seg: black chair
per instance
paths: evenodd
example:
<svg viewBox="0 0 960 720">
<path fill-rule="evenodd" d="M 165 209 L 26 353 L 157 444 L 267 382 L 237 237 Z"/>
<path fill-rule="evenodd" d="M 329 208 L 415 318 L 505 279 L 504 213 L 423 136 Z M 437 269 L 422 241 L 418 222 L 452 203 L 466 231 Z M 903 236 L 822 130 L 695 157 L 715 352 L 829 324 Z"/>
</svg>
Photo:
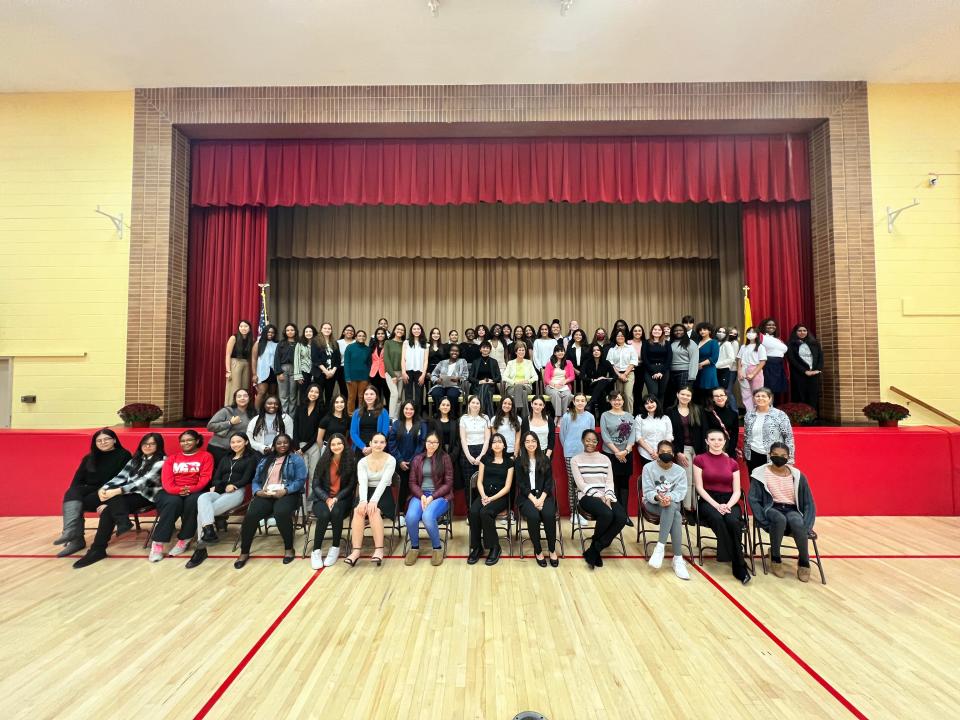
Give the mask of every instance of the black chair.
<svg viewBox="0 0 960 720">
<path fill-rule="evenodd" d="M 394 516 L 389 518 L 384 516 L 384 534 L 385 542 L 389 535 L 391 545 L 389 553 L 385 551 L 385 555 L 392 554 L 397 545 L 401 541 L 402 530 L 399 519 L 402 512 L 398 501 L 400 477 L 397 473 L 394 473 L 389 490 L 393 494 L 395 509 Z M 348 514 L 349 520 L 347 530 L 347 538 L 346 540 L 348 552 L 352 552 L 352 525 L 354 514 L 352 511 Z M 369 524 L 365 519 L 364 524 L 364 537 L 367 537 L 367 531 L 369 528 Z"/>
<path fill-rule="evenodd" d="M 524 559 L 524 535 L 529 536 L 529 531 L 524 522 L 522 514 L 518 514 L 517 523 L 517 537 L 519 541 L 519 553 L 520 559 Z M 558 556 L 565 557 L 563 541 L 563 536 L 561 524 L 561 517 L 558 506 L 555 518 L 557 529 L 556 535 L 558 544 Z M 542 539 L 545 541 L 545 537 Z"/>
<path fill-rule="evenodd" d="M 513 522 L 513 490 L 507 494 L 508 501 L 506 509 L 497 515 L 496 522 L 497 535 L 503 534 L 508 543 L 509 550 L 508 555 L 513 555 L 513 541 L 514 537 Z M 479 472 L 474 472 L 470 479 L 469 485 L 468 506 L 468 514 L 473 502 L 475 492 L 479 478 Z"/>
<path fill-rule="evenodd" d="M 750 528 L 750 521 L 747 511 L 747 505 L 742 493 L 737 503 L 741 513 L 741 545 L 743 552 L 744 560 L 748 563 L 751 574 L 756 575 L 755 563 L 753 553 L 753 546 Z M 697 502 L 695 518 L 698 564 L 703 567 L 704 550 L 713 549 L 715 554 L 717 547 L 716 537 L 711 530 L 711 535 L 704 535 L 702 531 L 709 528 L 701 523 L 699 508 L 699 502 Z"/>
<path fill-rule="evenodd" d="M 441 534 L 441 541 L 443 552 L 443 557 L 446 558 L 448 541 L 453 537 L 453 504 L 450 502 L 446 511 L 438 520 L 438 528 Z M 410 540 L 407 532 L 403 532 L 402 554 L 405 556 L 410 546 Z M 422 522 L 417 536 L 422 539 L 427 536 L 426 531 L 422 528 Z"/>
<path fill-rule="evenodd" d="M 753 542 L 755 549 L 759 552 L 763 571 L 765 575 L 769 573 L 767 557 L 764 547 L 763 534 L 765 531 L 754 520 L 753 527 Z M 808 533 L 808 537 L 813 549 L 810 559 L 811 563 L 816 566 L 820 575 L 821 583 L 825 585 L 826 581 L 821 559 L 817 543 L 818 536 L 815 530 L 811 529 Z M 781 559 L 798 559 L 798 552 L 795 554 L 785 555 L 781 551 Z M 788 525 L 784 535 L 784 539 L 793 537 L 790 529 Z M 795 543 L 792 547 L 796 548 Z M 780 549 L 783 550 L 783 544 Z"/>
<path fill-rule="evenodd" d="M 307 535 L 305 502 L 303 500 L 300 505 L 296 509 L 292 518 L 294 534 L 295 536 L 297 530 L 303 530 Z M 230 525 L 229 518 L 240 518 L 233 524 L 242 526 L 247 510 L 252 499 L 252 497 L 234 510 L 227 514 L 228 522 Z M 258 524 L 257 533 L 265 536 L 269 534 L 271 516 L 263 520 Z M 241 540 L 241 535 L 239 531 L 233 547 L 234 553 L 238 550 Z"/>
<path fill-rule="evenodd" d="M 587 542 L 592 539 L 595 526 L 594 518 L 587 513 L 580 509 L 578 504 L 577 510 L 573 515 L 572 539 L 579 535 L 579 540 L 581 548 L 581 554 L 585 553 Z M 616 538 L 620 545 L 620 551 L 623 556 L 627 555 L 622 529 Z M 587 521 L 585 525 L 579 521 L 581 517 Z"/>
</svg>

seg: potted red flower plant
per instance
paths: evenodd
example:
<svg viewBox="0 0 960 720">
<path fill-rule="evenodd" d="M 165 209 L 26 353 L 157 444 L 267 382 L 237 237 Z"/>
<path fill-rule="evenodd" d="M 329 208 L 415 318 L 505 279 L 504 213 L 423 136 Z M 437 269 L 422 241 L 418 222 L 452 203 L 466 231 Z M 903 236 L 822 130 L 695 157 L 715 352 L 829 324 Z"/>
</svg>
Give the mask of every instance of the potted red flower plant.
<svg viewBox="0 0 960 720">
<path fill-rule="evenodd" d="M 118 414 L 124 422 L 135 428 L 149 427 L 151 422 L 161 417 L 163 413 L 162 408 L 150 403 L 132 403 L 126 405 L 118 410 Z"/>
<path fill-rule="evenodd" d="M 873 402 L 864 407 L 862 411 L 867 418 L 877 421 L 880 427 L 897 427 L 900 420 L 907 418 L 910 414 L 907 408 L 899 404 L 886 402 Z"/>
</svg>

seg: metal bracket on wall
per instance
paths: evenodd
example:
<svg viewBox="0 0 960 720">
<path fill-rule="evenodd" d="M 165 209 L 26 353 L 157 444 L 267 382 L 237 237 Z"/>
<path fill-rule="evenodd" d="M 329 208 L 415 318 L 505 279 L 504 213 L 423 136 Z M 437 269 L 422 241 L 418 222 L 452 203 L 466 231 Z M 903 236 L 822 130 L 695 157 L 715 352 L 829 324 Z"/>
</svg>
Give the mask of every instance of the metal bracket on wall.
<svg viewBox="0 0 960 720">
<path fill-rule="evenodd" d="M 919 202 L 915 197 L 912 203 L 895 210 L 888 205 L 886 209 L 887 213 L 887 223 L 888 233 L 893 233 L 894 223 L 902 212 L 906 210 L 919 205 Z"/>
<path fill-rule="evenodd" d="M 124 225 L 122 212 L 118 217 L 101 210 L 99 205 L 97 205 L 95 212 L 104 216 L 111 220 L 118 235 L 118 239 L 123 239 L 123 229 Z"/>
</svg>

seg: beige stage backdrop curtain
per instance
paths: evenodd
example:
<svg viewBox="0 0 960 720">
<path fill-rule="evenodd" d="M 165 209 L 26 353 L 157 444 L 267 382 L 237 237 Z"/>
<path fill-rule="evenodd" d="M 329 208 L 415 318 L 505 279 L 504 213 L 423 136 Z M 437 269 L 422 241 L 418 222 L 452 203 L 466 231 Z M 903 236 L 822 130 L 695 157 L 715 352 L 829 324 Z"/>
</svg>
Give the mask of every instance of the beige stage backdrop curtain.
<svg viewBox="0 0 960 720">
<path fill-rule="evenodd" d="M 724 324 L 739 317 L 742 270 L 739 205 L 682 204 L 617 204 L 582 204 L 276 208 L 271 211 L 268 234 L 272 307 L 272 321 L 320 324 L 328 320 L 338 330 L 348 322 L 369 331 L 379 317 L 446 329 L 500 322 L 536 324 L 557 317 L 565 324 L 572 318 L 591 330 L 622 317 L 630 323 L 676 322 L 685 312 Z"/>
</svg>

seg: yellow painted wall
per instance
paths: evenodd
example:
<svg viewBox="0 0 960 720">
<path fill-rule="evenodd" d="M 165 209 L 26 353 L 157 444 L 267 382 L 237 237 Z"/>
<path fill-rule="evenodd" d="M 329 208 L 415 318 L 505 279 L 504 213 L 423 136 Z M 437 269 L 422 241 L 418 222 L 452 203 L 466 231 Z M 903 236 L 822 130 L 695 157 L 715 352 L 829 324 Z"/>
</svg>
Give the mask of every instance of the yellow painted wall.
<svg viewBox="0 0 960 720">
<path fill-rule="evenodd" d="M 103 93 L 0 94 L 0 356 L 13 356 L 13 427 L 89 427 L 120 422 L 115 411 L 123 405 L 124 386 L 129 227 L 120 240 L 109 219 L 93 212 L 98 204 L 111 214 L 130 219 L 134 103 L 132 92 Z M 36 394 L 36 405 L 20 403 L 20 395 Z"/>
<path fill-rule="evenodd" d="M 881 384 L 883 399 L 907 405 L 905 399 L 888 389 L 893 385 L 960 418 L 960 84 L 932 85 L 870 85 L 868 91 L 873 197 L 875 221 Z M 913 424 L 945 424 L 943 419 L 910 403 Z M 895 209 L 911 203 L 915 197 L 921 205 L 904 211 L 896 221 L 892 235 L 887 230 L 886 207 Z M 930 172 L 944 173 L 934 188 L 929 185 Z M 858 332 L 856 318 L 850 320 L 850 332 Z"/>
</svg>

